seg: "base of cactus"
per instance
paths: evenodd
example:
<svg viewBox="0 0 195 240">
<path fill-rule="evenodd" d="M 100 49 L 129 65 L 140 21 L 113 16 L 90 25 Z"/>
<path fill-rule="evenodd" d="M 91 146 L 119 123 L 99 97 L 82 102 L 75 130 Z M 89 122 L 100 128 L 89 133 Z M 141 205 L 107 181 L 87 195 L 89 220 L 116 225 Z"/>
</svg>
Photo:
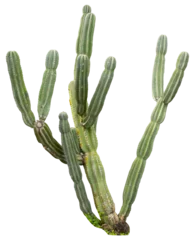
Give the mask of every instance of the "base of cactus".
<svg viewBox="0 0 195 240">
<path fill-rule="evenodd" d="M 98 230 L 102 230 L 106 235 L 111 236 L 129 236 L 131 232 L 131 227 L 129 223 L 128 224 L 128 219 L 121 218 L 117 212 L 113 213 L 108 216 L 104 217 L 102 213 L 100 213 L 96 208 L 96 211 L 94 215 L 92 216 L 88 214 L 83 214 L 83 216 L 87 221 L 90 224 L 96 229 Z"/>
</svg>

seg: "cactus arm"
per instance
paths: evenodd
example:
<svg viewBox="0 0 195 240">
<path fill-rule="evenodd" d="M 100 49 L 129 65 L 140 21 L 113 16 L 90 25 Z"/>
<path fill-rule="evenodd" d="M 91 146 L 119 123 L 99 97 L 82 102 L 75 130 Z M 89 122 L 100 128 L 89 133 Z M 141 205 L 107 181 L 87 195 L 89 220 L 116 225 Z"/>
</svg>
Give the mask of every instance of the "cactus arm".
<svg viewBox="0 0 195 240">
<path fill-rule="evenodd" d="M 161 35 L 158 40 L 156 48 L 156 54 L 153 71 L 152 84 L 152 91 L 154 100 L 157 101 L 163 94 L 164 71 L 165 59 L 165 55 L 167 51 L 167 38 L 165 35 Z"/>
<path fill-rule="evenodd" d="M 119 219 L 126 220 L 131 210 L 131 207 L 136 197 L 138 189 L 144 170 L 146 162 L 150 155 L 152 151 L 153 143 L 159 129 L 160 124 L 164 121 L 167 109 L 168 104 L 172 101 L 178 90 L 184 75 L 184 71 L 187 66 L 189 57 L 188 53 L 184 52 L 179 55 L 177 62 L 176 69 L 172 76 L 162 97 L 158 101 L 156 106 L 151 116 L 151 121 L 146 129 L 144 134 L 138 146 L 137 151 L 137 157 L 133 163 L 128 175 L 125 186 L 123 194 L 123 204 L 120 211 L 119 215 Z"/>
<path fill-rule="evenodd" d="M 114 57 L 110 57 L 106 60 L 105 65 L 105 69 L 102 74 L 98 85 L 92 98 L 90 103 L 86 117 L 83 119 L 82 123 L 85 128 L 90 128 L 95 122 L 97 118 L 103 107 L 105 99 L 114 76 L 114 72 L 116 65 L 116 61 Z"/>
<path fill-rule="evenodd" d="M 163 103 L 160 97 L 155 106 L 151 115 L 150 120 L 146 126 L 142 135 L 137 145 L 135 158 L 131 161 L 127 175 L 125 179 L 124 185 L 122 193 L 122 204 L 120 209 L 119 214 L 124 217 L 129 217 L 134 204 L 136 200 L 140 185 L 145 172 L 146 166 L 146 161 L 151 155 L 153 151 L 155 140 L 159 132 L 160 127 L 166 116 L 168 107 Z"/>
<path fill-rule="evenodd" d="M 175 96 L 179 88 L 183 78 L 185 69 L 186 69 L 188 63 L 189 57 L 188 53 L 184 52 L 182 52 L 179 56 L 177 60 L 176 67 L 176 69 L 173 74 L 171 80 L 170 80 L 166 89 L 163 96 L 165 104 L 167 104 L 171 102 Z"/>
<path fill-rule="evenodd" d="M 91 13 L 91 7 L 87 5 L 86 4 L 83 8 L 83 15 L 81 19 L 80 24 L 78 36 L 76 46 L 76 50 L 77 54 L 79 54 L 79 50 L 81 47 L 80 48 L 81 42 L 81 36 L 83 35 L 82 31 L 83 33 L 84 24 L 86 15 L 88 14 L 86 13 Z"/>
<path fill-rule="evenodd" d="M 51 155 L 51 157 L 59 161 L 66 166 L 66 162 L 64 156 L 63 150 L 60 144 L 56 139 L 52 132 L 52 130 L 48 123 L 43 120 L 36 119 L 36 117 L 32 110 L 32 106 L 29 91 L 28 93 L 26 82 L 25 82 L 20 54 L 15 50 L 9 50 L 5 56 L 5 61 L 7 66 L 8 72 L 8 78 L 11 85 L 12 94 L 17 108 L 20 112 L 25 125 L 32 129 L 34 135 L 36 140 L 43 148 L 47 152 Z M 52 68 L 51 63 L 47 61 L 46 65 Z"/>
<path fill-rule="evenodd" d="M 60 121 L 59 125 L 59 129 L 61 133 L 61 138 L 63 149 L 65 155 L 69 170 L 69 173 L 74 183 L 74 186 L 78 200 L 79 200 L 81 210 L 88 219 L 91 217 L 92 219 L 93 217 L 93 221 L 91 221 L 92 225 L 94 223 L 98 224 L 94 226 L 100 227 L 101 222 L 100 221 L 100 220 L 96 218 L 92 211 L 90 203 L 88 199 L 82 179 L 82 174 L 79 166 L 77 161 L 75 152 L 73 148 L 73 141 L 72 134 L 68 121 L 68 117 L 66 113 L 62 112 L 59 116 Z"/>
<path fill-rule="evenodd" d="M 92 53 L 93 39 L 95 24 L 95 15 L 91 13 L 84 13 L 83 17 L 82 17 L 80 29 L 78 38 L 77 42 L 77 46 L 76 48 L 77 54 L 85 54 L 90 58 Z"/>
<path fill-rule="evenodd" d="M 91 7 L 87 5 L 86 4 L 83 8 L 83 17 L 82 15 L 78 36 L 76 46 L 76 51 L 77 55 L 75 63 L 74 72 L 74 78 L 76 83 L 75 86 L 77 90 L 76 93 L 76 97 L 78 104 L 77 111 L 80 116 L 82 116 L 86 113 L 87 107 L 88 85 L 88 77 L 90 70 L 90 59 L 92 52 L 93 39 L 95 24 L 95 15 L 91 13 Z"/>
<path fill-rule="evenodd" d="M 54 89 L 54 87 L 56 79 L 56 70 L 58 66 L 59 59 L 59 55 L 57 51 L 55 50 L 50 50 L 47 55 L 45 65 L 46 65 L 46 69 L 43 76 L 42 83 L 39 93 L 38 104 L 38 109 L 39 119 L 41 120 L 45 120 L 47 117 L 49 113 L 51 102 L 52 97 Z"/>
<path fill-rule="evenodd" d="M 86 113 L 87 105 L 88 87 L 88 77 L 89 73 L 90 63 L 89 59 L 87 55 L 79 54 L 76 60 L 75 79 L 76 97 L 77 103 L 77 113 L 81 116 L 82 116 Z"/>
<path fill-rule="evenodd" d="M 76 73 L 76 68 L 77 58 L 79 54 L 83 54 L 88 56 L 89 60 L 90 59 L 92 52 L 93 39 L 95 24 L 95 15 L 91 13 L 91 7 L 87 5 L 86 4 L 83 8 L 83 17 L 82 15 L 79 31 L 76 46 L 76 51 L 77 55 L 75 63 L 74 72 L 74 76 Z M 90 71 L 90 66 L 89 67 L 89 71 Z M 90 61 L 89 64 L 90 65 Z M 89 72 L 87 73 L 89 74 Z"/>
<path fill-rule="evenodd" d="M 8 51 L 6 58 L 8 70 L 11 82 L 13 94 L 16 104 L 22 115 L 23 120 L 26 125 L 32 128 L 34 127 L 35 120 L 35 116 L 31 110 L 31 106 L 29 96 L 23 79 L 23 75 L 20 63 L 19 55 L 15 52 L 14 51 L 10 51 L 9 53 Z"/>
</svg>

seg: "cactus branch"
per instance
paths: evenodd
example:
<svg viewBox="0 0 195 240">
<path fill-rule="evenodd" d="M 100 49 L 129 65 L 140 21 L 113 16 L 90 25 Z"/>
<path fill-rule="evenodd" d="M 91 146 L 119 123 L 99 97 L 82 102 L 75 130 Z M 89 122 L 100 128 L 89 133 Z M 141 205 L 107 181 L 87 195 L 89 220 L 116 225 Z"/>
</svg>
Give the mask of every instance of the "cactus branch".
<svg viewBox="0 0 195 240">
<path fill-rule="evenodd" d="M 164 75 L 165 55 L 167 51 L 167 38 L 165 35 L 161 35 L 158 40 L 156 48 L 156 56 L 153 70 L 152 87 L 152 91 L 154 100 L 157 101 L 163 94 L 164 76 Z"/>
<path fill-rule="evenodd" d="M 24 123 L 28 126 L 32 128 L 34 127 L 35 120 L 35 116 L 31 110 L 31 106 L 29 97 L 23 78 L 22 70 L 21 68 L 19 56 L 16 51 L 10 51 L 9 53 L 8 51 L 6 58 L 8 70 L 12 86 L 13 95 L 18 108 L 22 114 L 22 116 Z"/>
<path fill-rule="evenodd" d="M 75 81 L 76 95 L 77 104 L 78 102 L 77 109 L 77 113 L 81 116 L 82 116 L 86 113 L 87 105 L 88 87 L 88 77 L 89 73 L 90 63 L 89 59 L 87 55 L 79 54 L 76 60 Z"/>
<path fill-rule="evenodd" d="M 105 65 L 105 69 L 102 74 L 98 85 L 93 96 L 89 106 L 87 114 L 82 123 L 85 128 L 90 128 L 95 122 L 97 118 L 103 107 L 105 99 L 114 76 L 114 72 L 116 65 L 116 61 L 114 57 L 110 57 L 106 60 Z"/>
<path fill-rule="evenodd" d="M 63 152 L 62 146 L 53 138 L 52 133 L 48 125 L 43 121 L 49 113 L 50 104 L 54 86 L 55 80 L 54 75 L 59 62 L 58 52 L 54 50 L 50 50 L 46 57 L 46 70 L 44 76 L 47 75 L 46 77 L 43 77 L 42 87 L 41 87 L 39 95 L 39 104 L 38 109 L 39 115 L 41 120 L 36 122 L 34 115 L 31 110 L 31 106 L 29 97 L 23 78 L 22 69 L 21 69 L 19 56 L 16 51 L 11 51 L 7 53 L 6 59 L 13 92 L 14 98 L 19 110 L 22 114 L 23 120 L 26 125 L 34 129 L 34 132 L 39 143 L 41 143 L 46 151 L 50 153 L 53 157 L 59 159 L 61 162 L 66 163 Z M 79 164 L 83 166 L 83 158 L 81 153 L 77 153 L 77 159 Z"/>
<path fill-rule="evenodd" d="M 55 50 L 50 50 L 47 55 L 46 58 L 46 69 L 44 73 L 42 83 L 39 94 L 38 103 L 38 109 L 39 119 L 41 120 L 45 120 L 47 117 L 49 113 L 51 101 L 53 93 L 55 83 L 56 79 L 56 70 L 58 65 L 59 59 L 59 55 L 57 51 Z"/>
<path fill-rule="evenodd" d="M 83 181 L 82 180 L 82 175 L 76 156 L 73 146 L 73 137 L 68 121 L 68 117 L 66 113 L 62 112 L 59 116 L 60 121 L 59 128 L 59 129 L 61 133 L 61 139 L 64 152 L 65 156 L 68 166 L 70 175 L 74 183 L 74 187 L 76 192 L 77 197 L 79 201 L 81 210 L 88 219 L 90 219 L 92 224 L 97 227 L 100 227 L 101 221 L 93 214 L 90 203 L 87 196 Z"/>
<path fill-rule="evenodd" d="M 168 105 L 173 99 L 176 94 L 181 83 L 182 79 L 184 75 L 184 71 L 187 66 L 188 61 L 189 57 L 188 53 L 184 52 L 179 55 L 177 62 L 176 68 L 163 95 L 158 101 L 156 106 L 151 116 L 151 121 L 146 129 L 144 134 L 138 146 L 137 151 L 137 156 L 133 163 L 128 175 L 125 186 L 123 194 L 123 204 L 120 211 L 119 215 L 120 219 L 125 221 L 131 211 L 131 207 L 136 197 L 138 189 L 144 170 L 146 162 L 150 155 L 152 151 L 154 140 L 158 132 L 161 123 L 164 121 Z"/>
</svg>

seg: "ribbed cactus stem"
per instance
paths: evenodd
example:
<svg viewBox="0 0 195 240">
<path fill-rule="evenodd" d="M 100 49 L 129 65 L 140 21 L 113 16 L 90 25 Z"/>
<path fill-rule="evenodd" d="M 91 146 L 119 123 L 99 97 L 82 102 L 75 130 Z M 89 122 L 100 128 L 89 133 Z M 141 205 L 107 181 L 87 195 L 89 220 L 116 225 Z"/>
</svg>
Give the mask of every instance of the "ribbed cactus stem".
<svg viewBox="0 0 195 240">
<path fill-rule="evenodd" d="M 152 151 L 154 141 L 159 129 L 161 123 L 164 121 L 167 109 L 168 104 L 172 101 L 177 92 L 182 80 L 184 73 L 184 71 L 187 65 L 189 57 L 188 53 L 183 52 L 179 56 L 177 61 L 176 68 L 162 97 L 158 101 L 156 106 L 151 116 L 151 121 L 147 127 L 143 136 L 138 146 L 137 151 L 137 156 L 133 163 L 128 175 L 125 186 L 123 194 L 123 204 L 120 211 L 119 216 L 121 220 L 125 221 L 129 214 L 131 210 L 132 205 L 135 200 L 140 182 L 145 168 L 146 161 L 149 157 Z"/>
<path fill-rule="evenodd" d="M 189 58 L 189 54 L 185 52 L 182 52 L 179 56 L 176 64 L 176 68 L 172 76 L 164 93 L 164 94 L 163 98 L 165 103 L 167 104 L 172 101 L 172 100 L 175 96 L 179 88 L 183 78 L 185 69 L 186 69 L 188 62 Z"/>
<path fill-rule="evenodd" d="M 129 217 L 132 209 L 136 200 L 140 185 L 145 172 L 146 166 L 147 161 L 152 154 L 154 146 L 155 140 L 159 132 L 161 124 L 162 124 L 166 116 L 168 108 L 163 102 L 160 97 L 155 106 L 151 115 L 150 120 L 146 126 L 142 135 L 137 145 L 135 158 L 132 161 L 128 170 L 127 177 L 126 175 L 125 181 L 122 192 L 122 204 L 119 212 L 120 216 Z"/>
<path fill-rule="evenodd" d="M 83 54 L 79 54 L 76 60 L 75 79 L 76 96 L 77 104 L 78 102 L 77 109 L 77 113 L 81 116 L 82 116 L 86 113 L 87 105 L 88 87 L 88 77 L 89 73 L 90 63 L 88 56 Z"/>
<path fill-rule="evenodd" d="M 87 107 L 88 85 L 88 77 L 90 70 L 90 59 L 92 52 L 93 39 L 95 24 L 95 15 L 91 13 L 91 7 L 87 5 L 86 4 L 83 8 L 83 15 L 81 19 L 78 36 L 76 46 L 76 52 L 77 54 L 75 62 L 74 73 L 74 80 L 76 81 L 76 85 L 75 86 L 77 90 L 76 98 L 78 103 L 77 111 L 80 116 L 82 116 L 86 113 Z"/>
<path fill-rule="evenodd" d="M 165 55 L 167 51 L 167 38 L 165 35 L 161 35 L 158 40 L 156 48 L 156 56 L 153 70 L 152 85 L 152 91 L 154 100 L 157 101 L 163 94 L 164 76 L 164 75 Z"/>
<path fill-rule="evenodd" d="M 103 107 L 104 103 L 106 97 L 112 81 L 114 76 L 114 71 L 116 67 L 116 61 L 114 57 L 108 57 L 105 63 L 105 69 L 102 74 L 98 85 L 92 98 L 90 104 L 88 108 L 88 111 L 85 118 L 83 119 L 82 123 L 85 128 L 90 128 L 95 122 L 97 118 Z"/>
<path fill-rule="evenodd" d="M 52 97 L 56 80 L 56 70 L 58 66 L 59 59 L 59 55 L 57 51 L 55 50 L 50 50 L 47 55 L 46 57 L 45 66 L 46 64 L 46 69 L 44 73 L 42 83 L 39 94 L 38 103 L 38 112 L 40 120 L 45 120 L 47 117 L 49 113 L 51 102 Z"/>
<path fill-rule="evenodd" d="M 20 63 L 20 61 L 18 53 L 14 51 L 10 51 L 9 53 L 8 51 L 6 58 L 8 70 L 11 82 L 13 94 L 16 104 L 22 115 L 23 120 L 26 125 L 32 128 L 34 127 L 35 121 L 35 117 L 32 111 L 31 110 L 31 105 L 28 93 L 23 79 L 23 75 Z"/>
<path fill-rule="evenodd" d="M 76 156 L 73 146 L 73 142 L 72 133 L 69 124 L 68 120 L 68 116 L 65 112 L 61 112 L 59 116 L 60 121 L 59 125 L 59 129 L 61 133 L 61 140 L 65 157 L 66 160 L 68 165 L 69 171 L 69 173 L 74 183 L 74 186 L 76 193 L 78 199 L 80 204 L 80 208 L 85 215 L 86 215 L 88 219 L 90 217 L 95 219 L 91 222 L 96 223 L 99 228 L 100 226 L 100 220 L 97 219 L 93 213 L 91 207 L 90 203 L 88 199 L 84 185 L 82 179 L 82 175 Z"/>
<path fill-rule="evenodd" d="M 86 5 L 83 5 L 81 12 L 80 20 L 78 28 L 77 35 L 75 43 L 75 58 L 73 70 L 73 79 L 75 79 L 76 69 L 76 60 L 79 54 L 86 54 L 89 60 L 88 73 L 88 77 L 90 77 L 91 63 L 91 59 L 93 54 L 94 40 L 95 36 L 96 18 L 95 13 L 91 11 L 93 10 L 89 4 L 84 4 Z"/>
<path fill-rule="evenodd" d="M 115 205 L 112 198 L 107 185 L 106 180 L 104 169 L 99 156 L 96 151 L 97 147 L 97 140 L 94 126 L 88 129 L 84 128 L 81 124 L 82 118 L 78 115 L 76 110 L 77 106 L 75 86 L 75 81 L 71 81 L 69 85 L 70 104 L 71 106 L 72 114 L 76 130 L 79 136 L 80 146 L 84 155 L 84 164 L 85 172 L 93 192 L 94 201 L 102 222 L 102 228 L 110 233 L 110 231 L 115 231 L 115 233 L 119 233 L 120 231 L 125 234 L 129 233 L 129 227 L 127 223 L 121 223 L 115 211 Z"/>
<path fill-rule="evenodd" d="M 76 46 L 76 50 L 77 54 L 83 54 L 87 55 L 90 59 L 92 53 L 93 39 L 95 24 L 95 15 L 92 13 L 85 11 L 82 16 L 80 25 L 78 37 Z"/>
<path fill-rule="evenodd" d="M 115 206 L 112 198 L 109 192 L 106 182 L 105 174 L 103 166 L 100 160 L 100 158 L 96 151 L 93 151 L 85 153 L 84 159 L 84 164 L 85 170 L 87 177 L 92 189 L 95 203 L 97 209 L 101 219 L 103 223 L 107 223 L 112 225 L 116 224 L 117 221 L 118 223 L 118 218 L 115 212 Z"/>
</svg>

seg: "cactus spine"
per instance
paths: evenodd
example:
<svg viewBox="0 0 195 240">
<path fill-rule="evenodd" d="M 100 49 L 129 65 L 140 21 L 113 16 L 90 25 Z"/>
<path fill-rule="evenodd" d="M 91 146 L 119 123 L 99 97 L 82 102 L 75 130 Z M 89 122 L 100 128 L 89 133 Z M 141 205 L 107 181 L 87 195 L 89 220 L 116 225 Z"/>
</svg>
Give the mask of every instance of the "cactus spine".
<svg viewBox="0 0 195 240">
<path fill-rule="evenodd" d="M 146 161 L 149 157 L 152 151 L 154 140 L 158 132 L 161 123 L 164 121 L 168 105 L 173 99 L 176 94 L 181 83 L 182 79 L 184 75 L 184 71 L 188 64 L 189 56 L 187 52 L 182 52 L 179 56 L 177 61 L 176 68 L 169 82 L 165 91 L 162 96 L 158 101 L 156 106 L 151 116 L 151 121 L 146 129 L 144 134 L 138 146 L 137 151 L 137 157 L 133 163 L 128 175 L 125 186 L 123 194 L 123 204 L 120 211 L 119 215 L 121 219 L 125 221 L 131 211 L 131 207 L 136 197 L 138 189 L 142 176 L 145 167 Z"/>
</svg>

